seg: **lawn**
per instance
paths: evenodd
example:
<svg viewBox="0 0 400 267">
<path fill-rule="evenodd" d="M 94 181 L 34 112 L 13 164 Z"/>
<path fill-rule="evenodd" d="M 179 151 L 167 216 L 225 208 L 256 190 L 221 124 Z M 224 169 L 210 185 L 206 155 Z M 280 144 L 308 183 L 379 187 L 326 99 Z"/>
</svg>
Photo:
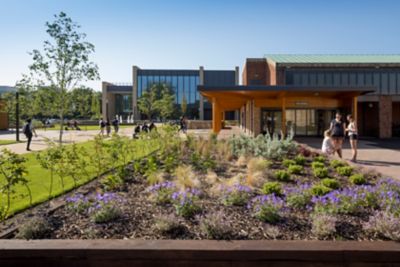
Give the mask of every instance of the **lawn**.
<svg viewBox="0 0 400 267">
<path fill-rule="evenodd" d="M 37 154 L 43 154 L 44 151 L 25 154 L 22 156 L 26 158 L 27 176 L 29 183 L 30 190 L 32 191 L 32 204 L 34 205 L 48 200 L 49 196 L 50 175 L 50 171 L 43 168 L 40 164 L 37 158 Z M 16 213 L 29 207 L 30 203 L 26 188 L 21 186 L 16 186 L 16 192 L 12 195 L 11 206 L 9 211 L 9 215 Z M 152 140 L 139 139 L 141 140 L 129 140 L 129 142 L 135 142 L 135 146 L 143 148 L 141 149 L 137 149 L 137 153 L 134 156 L 134 158 L 140 158 L 157 149 L 157 144 Z M 65 177 L 64 191 L 62 190 L 61 181 L 55 176 L 52 194 L 52 198 L 59 195 L 74 188 L 74 180 L 70 177 Z M 83 142 L 76 145 L 79 148 L 84 148 L 90 154 L 94 152 L 94 141 Z M 88 171 L 90 178 L 79 180 L 78 186 L 83 184 L 95 178 L 96 174 L 95 168 L 89 166 Z M 4 203 L 5 198 L 0 198 L 0 203 Z M 4 177 L 0 175 L 0 184 L 4 178 Z M 67 145 L 68 149 L 73 145 Z"/>
<path fill-rule="evenodd" d="M 6 145 L 18 143 L 17 141 L 13 140 L 0 140 L 0 147 L 2 145 Z"/>
<path fill-rule="evenodd" d="M 159 136 L 160 147 L 157 153 L 128 165 L 123 173 L 97 180 L 87 195 L 75 194 L 65 198 L 67 204 L 48 217 L 35 216 L 35 220 L 26 222 L 24 229 L 33 229 L 28 225 L 39 222 L 43 225 L 42 232 L 36 234 L 35 238 L 70 239 L 115 238 L 156 239 L 209 239 L 252 240 L 267 239 L 300 240 L 320 239 L 327 240 L 400 240 L 400 182 L 349 165 L 344 161 L 333 159 L 309 150 L 290 139 L 281 140 L 277 138 L 240 136 L 235 136 L 228 140 L 217 140 L 214 135 L 204 139 L 189 135 L 186 139 L 179 138 L 174 130 L 169 135 Z M 31 239 L 21 231 L 18 236 Z"/>
</svg>

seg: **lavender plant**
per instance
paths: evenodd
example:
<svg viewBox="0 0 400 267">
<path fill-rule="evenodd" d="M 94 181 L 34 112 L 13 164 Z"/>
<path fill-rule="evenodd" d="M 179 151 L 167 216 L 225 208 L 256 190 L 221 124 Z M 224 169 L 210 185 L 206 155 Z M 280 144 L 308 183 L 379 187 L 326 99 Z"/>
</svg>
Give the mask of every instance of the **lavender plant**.
<svg viewBox="0 0 400 267">
<path fill-rule="evenodd" d="M 337 218 L 334 216 L 330 214 L 322 213 L 315 213 L 311 215 L 312 221 L 312 232 L 317 238 L 322 239 L 333 235 L 336 231 L 336 226 Z"/>
<path fill-rule="evenodd" d="M 106 223 L 117 219 L 122 216 L 122 211 L 120 206 L 124 201 L 120 196 L 114 193 L 106 193 L 102 194 L 97 194 L 93 205 L 88 209 L 91 214 L 92 220 L 96 223 Z"/>
<path fill-rule="evenodd" d="M 258 196 L 254 198 L 248 203 L 248 207 L 251 211 L 255 217 L 264 222 L 275 223 L 279 221 L 283 213 L 285 207 L 283 199 L 272 194 L 270 195 L 264 195 Z"/>
<path fill-rule="evenodd" d="M 187 189 L 185 190 L 172 193 L 172 197 L 175 209 L 177 214 L 185 218 L 190 218 L 192 217 L 202 209 L 198 203 L 198 201 L 201 193 L 199 190 L 195 189 Z"/>
<path fill-rule="evenodd" d="M 67 208 L 68 208 L 72 211 L 78 214 L 83 214 L 87 213 L 89 209 L 92 204 L 89 200 L 90 199 L 82 194 L 77 194 L 66 198 Z"/>
<path fill-rule="evenodd" d="M 225 214 L 221 211 L 217 211 L 219 212 L 215 212 L 209 213 L 202 217 L 200 217 L 200 228 L 202 232 L 207 238 L 214 239 L 229 239 L 232 233 L 231 227 L 228 221 L 225 217 Z"/>
<path fill-rule="evenodd" d="M 289 208 L 296 209 L 303 209 L 307 208 L 310 204 L 311 202 L 312 196 L 310 192 L 311 184 L 298 184 L 295 186 L 286 186 L 283 191 L 284 191 L 284 195 L 286 196 L 286 204 Z"/>
<path fill-rule="evenodd" d="M 400 241 L 400 220 L 399 216 L 397 216 L 387 211 L 375 211 L 373 215 L 369 217 L 369 221 L 363 224 L 363 228 L 366 232 L 370 232 L 376 236 L 381 236 L 389 239 L 395 241 Z"/>
<path fill-rule="evenodd" d="M 150 193 L 150 199 L 157 204 L 163 205 L 172 203 L 172 196 L 175 190 L 176 190 L 176 186 L 174 182 L 166 181 L 167 182 L 158 183 L 152 186 L 148 187 L 147 191 Z"/>
<path fill-rule="evenodd" d="M 250 187 L 237 183 L 231 186 L 225 186 L 221 185 L 220 188 L 222 195 L 221 193 L 222 203 L 225 205 L 230 206 L 234 205 L 239 206 L 245 205 L 248 201 L 251 196 L 252 191 Z"/>
</svg>

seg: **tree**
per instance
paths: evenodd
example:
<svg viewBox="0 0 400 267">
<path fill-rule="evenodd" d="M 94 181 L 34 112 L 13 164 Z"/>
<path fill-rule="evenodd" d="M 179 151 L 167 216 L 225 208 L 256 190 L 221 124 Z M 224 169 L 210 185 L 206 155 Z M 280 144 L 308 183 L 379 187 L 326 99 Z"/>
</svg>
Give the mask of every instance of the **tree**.
<svg viewBox="0 0 400 267">
<path fill-rule="evenodd" d="M 153 84 L 152 86 L 143 92 L 141 96 L 138 100 L 138 107 L 140 111 L 146 115 L 147 119 L 151 120 L 154 116 L 158 115 L 164 119 L 170 117 L 174 110 L 174 101 L 175 97 L 173 93 L 170 88 L 169 88 L 164 84 Z"/>
<path fill-rule="evenodd" d="M 183 115 L 185 115 L 187 111 L 187 103 L 186 94 L 183 94 L 183 96 L 181 104 L 181 110 Z"/>
<path fill-rule="evenodd" d="M 158 108 L 159 113 L 161 118 L 164 119 L 170 118 L 174 111 L 174 105 L 175 95 L 170 88 L 168 88 L 165 84 L 160 88 L 161 90 L 161 98 L 157 101 L 156 105 Z"/>
<path fill-rule="evenodd" d="M 48 86 L 56 89 L 57 93 L 57 98 L 55 102 L 59 116 L 61 121 L 59 139 L 60 145 L 62 142 L 64 116 L 67 110 L 67 104 L 68 90 L 77 87 L 78 83 L 89 80 L 95 80 L 99 79 L 98 69 L 97 65 L 90 61 L 89 57 L 94 51 L 94 45 L 85 41 L 86 35 L 77 31 L 81 27 L 70 19 L 63 11 L 59 14 L 55 16 L 55 21 L 46 23 L 47 30 L 46 31 L 53 41 L 45 41 L 43 47 L 43 52 L 36 50 L 32 50 L 33 63 L 29 66 L 30 72 L 30 77 L 29 82 L 33 82 L 37 86 Z"/>
<path fill-rule="evenodd" d="M 101 93 L 99 92 L 93 92 L 91 102 L 91 118 L 94 119 L 99 119 L 101 115 L 100 104 Z"/>
</svg>

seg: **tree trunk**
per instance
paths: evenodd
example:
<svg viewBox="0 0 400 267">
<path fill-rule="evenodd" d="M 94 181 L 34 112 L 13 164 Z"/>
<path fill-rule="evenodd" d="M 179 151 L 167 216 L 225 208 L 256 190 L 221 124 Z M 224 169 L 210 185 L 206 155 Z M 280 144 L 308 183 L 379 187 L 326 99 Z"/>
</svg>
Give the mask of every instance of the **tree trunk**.
<svg viewBox="0 0 400 267">
<path fill-rule="evenodd" d="M 59 140 L 59 144 L 62 145 L 63 129 L 64 121 L 63 123 L 64 116 L 63 111 L 60 115 L 60 127 Z"/>
</svg>

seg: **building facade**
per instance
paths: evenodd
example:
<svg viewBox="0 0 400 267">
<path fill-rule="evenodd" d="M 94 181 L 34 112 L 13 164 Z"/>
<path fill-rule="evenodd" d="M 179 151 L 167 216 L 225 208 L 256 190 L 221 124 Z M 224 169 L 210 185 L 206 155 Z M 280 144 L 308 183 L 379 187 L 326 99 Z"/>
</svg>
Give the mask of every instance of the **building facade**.
<svg viewBox="0 0 400 267">
<path fill-rule="evenodd" d="M 200 90 L 203 96 L 207 97 L 219 111 L 240 109 L 240 123 L 245 131 L 255 134 L 268 131 L 278 133 L 289 128 L 293 129 L 296 135 L 321 135 L 324 129 L 328 128 L 330 121 L 337 110 L 347 114 L 351 113 L 357 116 L 360 134 L 364 136 L 373 136 L 383 138 L 400 135 L 400 55 L 267 55 L 263 58 L 247 59 L 242 74 L 242 80 L 243 86 L 227 87 L 200 86 Z M 212 117 L 217 119 L 213 123 L 214 131 L 219 131 L 221 115 L 217 113 Z"/>
<path fill-rule="evenodd" d="M 210 103 L 200 95 L 197 89 L 198 85 L 221 86 L 234 86 L 239 84 L 239 70 L 237 66 L 234 70 L 206 70 L 202 67 L 196 70 L 174 70 L 142 69 L 133 65 L 132 72 L 132 84 L 126 84 L 126 85 L 103 82 L 102 87 L 103 92 L 102 97 L 102 109 L 104 118 L 111 118 L 118 114 L 124 117 L 131 115 L 137 120 L 144 118 L 138 109 L 137 103 L 142 93 L 154 84 L 165 84 L 175 92 L 175 103 L 178 109 L 185 98 L 187 105 L 187 115 L 190 119 L 211 120 L 212 114 L 212 108 Z"/>
</svg>

